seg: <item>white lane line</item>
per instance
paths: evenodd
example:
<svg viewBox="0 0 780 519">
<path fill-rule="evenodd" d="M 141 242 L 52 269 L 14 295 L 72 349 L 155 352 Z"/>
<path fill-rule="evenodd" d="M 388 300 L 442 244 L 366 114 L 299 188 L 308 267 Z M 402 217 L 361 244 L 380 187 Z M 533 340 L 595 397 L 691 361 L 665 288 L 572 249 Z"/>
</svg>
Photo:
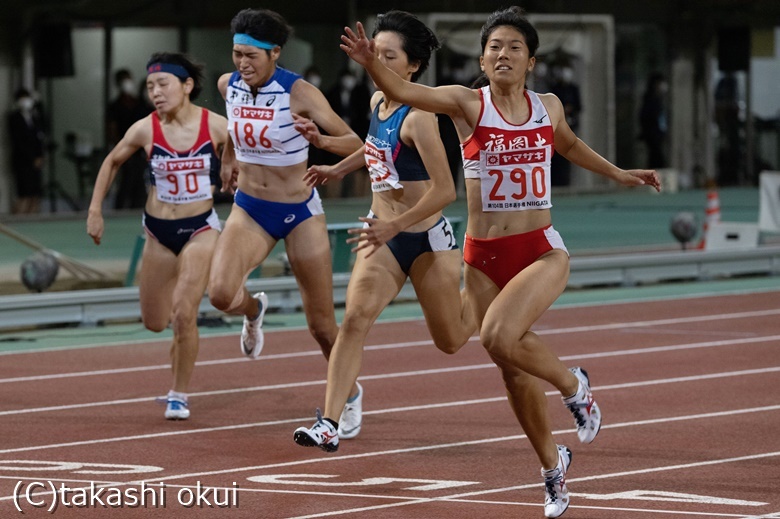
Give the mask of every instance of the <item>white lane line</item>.
<svg viewBox="0 0 780 519">
<path fill-rule="evenodd" d="M 408 501 L 412 504 L 427 503 L 435 501 L 469 504 L 476 504 L 502 506 L 519 506 L 540 507 L 539 502 L 501 501 L 495 500 L 473 499 L 445 496 L 437 498 L 428 498 L 417 496 L 410 496 L 339 492 L 332 490 L 326 491 L 237 487 L 237 491 L 243 493 L 274 494 L 316 496 L 341 497 L 360 499 L 371 499 L 391 501 Z M 732 517 L 744 519 L 771 519 L 780 517 L 780 512 L 751 516 L 740 514 L 651 509 L 581 505 L 571 505 L 571 509 L 583 509 L 617 511 L 657 513 L 715 517 Z M 89 488 L 93 484 L 98 488 L 102 487 L 113 488 L 135 486 L 140 486 L 142 482 L 91 480 L 68 478 L 49 477 L 43 478 L 26 475 L 5 476 L 0 475 L 0 479 L 15 481 L 37 480 L 44 479 L 48 481 L 60 483 L 74 483 Z M 198 484 L 180 484 L 157 482 L 155 483 L 145 483 L 148 488 L 156 488 L 163 484 L 165 488 L 197 488 Z M 201 486 L 222 491 L 231 490 L 234 488 L 200 484 Z M 0 497 L 0 501 L 6 501 L 14 499 L 13 495 Z M 539 483 L 525 486 L 531 488 L 539 488 Z M 578 493 L 572 493 L 572 497 L 578 497 Z M 501 493 L 508 490 L 500 489 Z M 484 493 L 492 491 L 487 489 Z M 68 487 L 74 489 L 78 487 Z"/>
<path fill-rule="evenodd" d="M 534 330 L 538 333 L 552 334 L 575 333 L 616 329 L 656 326 L 664 326 L 689 323 L 726 320 L 727 319 L 742 319 L 746 318 L 770 316 L 780 314 L 780 308 L 769 309 L 764 310 L 703 315 L 640 321 L 623 322 L 584 326 L 580 326 L 565 328 L 544 330 L 546 329 Z"/>
<path fill-rule="evenodd" d="M 433 498 L 429 498 L 331 492 L 238 488 L 242 492 L 253 492 L 308 495 L 324 495 L 344 497 L 385 499 L 405 502 L 350 509 L 297 517 L 293 519 L 307 519 L 433 502 L 454 502 L 539 507 L 538 503 L 511 502 L 469 499 L 476 496 L 539 488 L 539 482 L 528 484 L 466 492 Z M 126 482 L 114 482 L 59 478 L 46 478 L 52 481 L 83 483 L 95 483 L 101 486 L 131 486 L 145 483 L 150 486 L 163 484 L 167 487 L 187 488 L 195 485 L 167 483 L 173 479 L 179 479 L 228 474 L 239 472 L 352 459 L 446 448 L 506 441 L 527 438 L 523 435 L 405 449 L 316 459 L 191 474 L 178 475 Z M 780 451 L 666 466 L 648 468 L 605 474 L 599 474 L 568 479 L 568 483 L 598 480 L 704 467 L 729 463 L 776 457 L 780 456 Z M 632 427 L 639 425 L 665 423 L 673 421 L 702 419 L 746 413 L 779 410 L 780 406 L 767 407 L 729 411 L 613 424 L 603 426 L 607 428 Z M 572 508 L 658 513 L 678 513 L 686 515 L 708 515 L 712 517 L 740 517 L 744 519 L 767 519 L 777 517 L 776 513 L 754 516 L 706 512 L 682 512 L 667 510 L 594 506 L 590 505 L 572 505 Z M 0 479 L 19 480 L 31 479 L 29 474 L 22 476 L 0 476 Z M 553 431 L 555 435 L 569 433 L 574 431 Z M 3 496 L 0 500 L 11 500 L 14 496 Z M 215 486 L 218 489 L 230 488 Z"/>
<path fill-rule="evenodd" d="M 433 501 L 439 501 L 447 503 L 460 503 L 472 505 L 542 507 L 539 502 L 506 501 L 451 498 L 450 497 L 428 498 L 417 496 L 399 496 L 376 494 L 305 490 L 244 488 L 238 487 L 236 492 L 251 494 L 276 494 L 306 496 L 342 497 L 354 499 L 369 499 L 391 501 L 402 501 L 411 504 L 429 503 Z M 631 508 L 588 505 L 571 505 L 570 509 L 581 509 L 689 515 L 694 516 L 721 517 L 749 519 L 770 519 L 779 517 L 777 513 L 768 514 L 759 516 L 746 516 L 742 514 L 736 514 L 712 512 L 698 512 L 671 510 Z M 89 489 L 92 484 L 97 488 L 140 487 L 140 483 L 130 482 L 85 480 L 79 479 L 45 477 L 46 481 L 61 483 L 75 483 L 84 487 L 68 486 L 72 490 L 80 488 Z M 177 484 L 165 483 L 165 489 L 198 488 L 197 484 Z M 0 479 L 16 481 L 22 481 L 41 479 L 24 476 L 4 476 L 0 475 Z M 199 488 L 207 488 L 219 491 L 231 491 L 234 487 L 203 485 Z M 15 496 L 0 496 L 0 501 L 7 501 L 14 500 Z M 158 488 L 160 483 L 154 484 L 147 483 L 147 488 Z M 321 515 L 303 517 L 321 517 Z M 579 494 L 572 493 L 573 498 Z M 391 506 L 403 506 L 399 504 Z"/>
<path fill-rule="evenodd" d="M 349 459 L 368 458 L 373 457 L 452 448 L 526 439 L 527 435 L 512 435 L 503 437 L 450 443 L 399 449 L 330 457 L 326 457 L 237 468 L 169 476 L 162 478 L 166 480 L 190 478 L 259 470 L 274 468 L 343 461 Z M 753 413 L 780 411 L 780 405 L 772 405 L 753 408 L 739 409 L 691 415 L 661 418 L 604 425 L 605 429 L 628 427 L 642 425 L 649 425 L 683 421 L 718 418 Z M 574 433 L 574 429 L 552 431 L 552 435 L 558 435 Z M 540 483 L 536 483 L 527 487 L 532 489 Z"/>
<path fill-rule="evenodd" d="M 158 438 L 207 433 L 295 423 L 305 423 L 312 417 L 297 418 L 223 426 L 177 431 L 173 431 L 87 440 L 5 449 L 0 449 L 0 454 L 4 454 L 62 448 L 103 444 L 127 441 L 147 440 L 153 438 Z M 492 398 L 450 402 L 367 411 L 363 414 L 382 414 L 413 411 L 497 402 L 505 400 L 504 396 Z M 721 374 L 728 377 L 740 375 L 736 373 L 747 374 L 757 374 L 780 370 L 780 368 L 771 368 L 767 370 L 753 370 L 742 372 L 732 372 Z M 616 388 L 623 389 L 635 386 L 643 386 L 653 383 L 651 380 L 646 382 L 619 384 Z M 735 411 L 736 413 L 773 410 L 780 406 L 770 406 L 741 411 Z M 667 379 L 670 383 L 684 381 L 694 381 L 701 377 L 686 377 L 675 379 Z M 722 416 L 721 412 L 703 415 L 691 415 L 694 416 Z M 685 417 L 663 419 L 667 421 L 690 419 Z M 716 377 L 716 375 L 704 375 L 700 379 L 707 379 Z M 518 439 L 526 436 L 511 436 L 503 439 Z M 633 425 L 641 425 L 649 422 L 629 422 Z M 606 386 L 595 389 L 602 391 L 607 390 Z M 606 427 L 619 427 L 617 423 Z M 548 395 L 557 395 L 557 392 L 549 392 Z M 558 431 L 559 434 L 573 431 Z M 338 458 L 345 459 L 345 455 Z"/>
<path fill-rule="evenodd" d="M 780 341 L 780 335 L 725 340 L 645 348 L 580 354 L 559 357 L 563 361 L 572 361 L 621 356 L 686 350 L 691 349 L 730 346 L 744 344 L 753 344 L 776 341 Z M 154 401 L 157 396 L 144 397 L 54 406 L 0 411 L 1 416 L 86 408 L 109 405 L 130 404 Z M 270 385 L 234 388 L 229 389 L 189 393 L 193 397 L 210 396 L 312 386 L 325 384 L 326 380 L 317 380 Z M 445 373 L 485 369 L 491 369 L 496 366 L 492 363 L 474 365 L 386 374 L 361 376 L 361 379 L 366 380 Z"/>
<path fill-rule="evenodd" d="M 566 334 L 632 328 L 637 328 L 730 319 L 739 319 L 768 316 L 780 314 L 780 309 L 768 309 L 744 312 L 724 313 L 656 320 L 634 321 L 562 328 L 546 328 L 532 329 L 538 334 L 543 335 Z M 365 347 L 366 350 L 374 350 L 433 345 L 433 340 L 421 340 L 402 343 L 392 343 Z M 7 355 L 43 353 L 83 349 L 84 345 L 72 347 L 53 348 L 0 352 L 0 356 Z M 123 369 L 92 371 L 65 374 L 41 375 L 41 377 L 62 378 L 73 376 L 83 376 L 122 373 Z M 286 358 L 314 356 L 322 355 L 318 349 L 309 351 L 285 354 L 269 355 L 260 358 L 268 360 Z M 238 357 L 226 359 L 199 362 L 195 365 L 212 365 L 252 361 L 249 359 Z M 139 371 L 165 369 L 170 369 L 170 365 L 156 365 L 136 368 L 124 368 L 128 371 Z M 118 345 L 136 346 L 140 344 L 155 344 L 166 340 L 149 340 L 147 341 L 129 341 Z M 27 380 L 44 380 L 33 376 L 4 379 L 0 379 L 0 383 Z M 205 336 L 202 340 L 236 336 L 237 331 L 229 334 Z M 101 345 L 90 345 L 89 348 L 105 346 L 118 346 L 114 343 Z M 417 319 L 403 319 L 396 322 L 415 322 L 421 320 Z M 287 331 L 293 331 L 291 327 L 285 330 L 270 330 L 265 333 Z M 468 341 L 479 341 L 479 336 L 473 336 Z M 393 321 L 381 321 L 379 324 L 389 324 Z"/>
<path fill-rule="evenodd" d="M 160 370 L 170 370 L 170 364 L 159 364 L 155 365 L 77 372 L 48 374 L 0 379 L 0 383 L 26 382 L 69 378 L 90 376 L 113 375 L 127 373 Z M 321 350 L 308 350 L 306 351 L 264 355 L 258 359 L 250 359 L 243 357 L 234 357 L 230 358 L 196 362 L 196 367 L 241 363 L 308 357 L 322 357 Z M 394 349 L 433 345 L 433 340 L 423 340 L 385 344 L 363 347 L 367 351 Z M 470 337 L 469 342 L 478 341 L 479 337 Z"/>
<path fill-rule="evenodd" d="M 406 502 L 379 505 L 334 511 L 295 517 L 289 519 L 310 519 L 385 509 L 440 501 L 461 500 L 474 496 L 482 496 L 490 494 L 529 489 L 537 489 L 541 486 L 539 482 L 535 483 L 483 490 Z M 567 479 L 567 484 L 576 482 L 597 480 L 670 471 L 690 469 L 736 462 L 770 458 L 780 456 L 780 451 L 691 463 L 657 467 L 605 474 L 596 475 Z M 584 508 L 614 510 L 609 507 L 579 506 L 578 508 Z M 649 511 L 651 510 L 625 508 L 626 511 Z M 727 515 L 723 517 L 745 517 L 744 513 L 739 515 Z M 715 516 L 710 513 L 699 513 L 698 515 Z M 621 427 L 628 424 L 617 424 Z"/>
<path fill-rule="evenodd" d="M 550 335 L 576 333 L 631 328 L 638 328 L 727 319 L 738 319 L 773 315 L 780 314 L 780 309 L 771 309 L 767 310 L 685 317 L 670 319 L 625 322 L 563 328 L 533 330 L 539 335 Z M 36 381 L 86 376 L 97 376 L 157 370 L 167 370 L 171 368 L 168 364 L 155 365 L 114 369 L 52 374 L 0 379 L 0 383 Z M 366 346 L 364 350 L 369 351 L 433 345 L 433 341 L 429 339 L 414 341 Z M 309 351 L 266 355 L 257 360 L 268 361 L 322 355 L 318 349 Z M 230 364 L 240 362 L 252 362 L 252 360 L 241 357 L 196 362 L 196 366 L 204 366 Z M 479 342 L 479 336 L 472 336 L 468 342 Z M 24 353 L 35 353 L 42 350 L 35 350 Z"/>
</svg>

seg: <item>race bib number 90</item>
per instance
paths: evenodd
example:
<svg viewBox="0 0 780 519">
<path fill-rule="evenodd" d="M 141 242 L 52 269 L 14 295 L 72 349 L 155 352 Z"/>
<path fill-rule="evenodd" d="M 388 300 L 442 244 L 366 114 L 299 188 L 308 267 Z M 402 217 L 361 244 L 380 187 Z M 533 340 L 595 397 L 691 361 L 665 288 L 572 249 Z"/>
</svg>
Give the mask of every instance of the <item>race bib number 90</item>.
<svg viewBox="0 0 780 519">
<path fill-rule="evenodd" d="M 212 198 L 210 174 L 210 157 L 198 157 L 189 159 L 172 159 L 156 161 L 152 164 L 155 169 L 155 182 L 157 197 L 160 201 L 171 203 L 188 203 Z"/>
</svg>

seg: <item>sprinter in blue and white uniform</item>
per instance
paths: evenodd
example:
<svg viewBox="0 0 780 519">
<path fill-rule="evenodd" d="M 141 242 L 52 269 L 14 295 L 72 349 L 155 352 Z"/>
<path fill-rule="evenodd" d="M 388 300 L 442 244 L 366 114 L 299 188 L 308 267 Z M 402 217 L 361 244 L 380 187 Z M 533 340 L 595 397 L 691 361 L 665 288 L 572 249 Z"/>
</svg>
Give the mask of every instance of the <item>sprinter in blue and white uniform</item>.
<svg viewBox="0 0 780 519">
<path fill-rule="evenodd" d="M 360 371 L 364 343 L 371 326 L 383 310 L 397 295 L 408 278 L 412 281 L 435 346 L 448 353 L 454 353 L 467 341 L 476 328 L 472 312 L 466 301 L 461 302 L 460 291 L 461 253 L 449 221 L 442 214 L 442 209 L 455 199 L 455 188 L 434 114 L 415 109 L 388 98 L 378 90 L 371 99 L 372 117 L 364 149 L 333 166 L 312 166 L 308 176 L 313 185 L 340 178 L 364 165 L 370 173 L 373 196 L 371 210 L 362 228 L 350 231 L 354 236 L 349 241 L 356 244 L 357 256 L 348 287 L 345 315 L 329 364 L 324 414 L 310 428 L 300 427 L 294 433 L 295 442 L 304 446 L 316 446 L 330 453 L 338 448 L 339 440 L 354 438 L 362 428 L 359 412 L 343 413 L 341 408 L 358 409 L 362 407 L 362 387 L 350 393 Z M 418 18 L 404 11 L 391 11 L 378 16 L 373 35 L 377 58 L 404 81 L 416 81 L 427 68 L 432 52 L 440 46 L 437 38 Z"/>
<path fill-rule="evenodd" d="M 213 208 L 213 193 L 219 180 L 220 154 L 227 141 L 226 118 L 191 103 L 202 89 L 202 67 L 179 53 L 156 53 L 147 64 L 147 90 L 156 110 L 132 126 L 105 159 L 98 173 L 88 215 L 87 231 L 96 244 L 100 244 L 104 230 L 102 205 L 120 166 L 141 147 L 149 157 L 150 189 L 142 218 L 147 237 L 143 252 L 139 286 L 142 320 L 149 330 L 159 332 L 171 325 L 174 335 L 171 350 L 173 385 L 166 398 L 165 418 L 170 419 L 185 419 L 189 417 L 187 390 L 197 357 L 199 338 L 197 323 L 198 310 L 208 280 L 210 264 L 220 230 L 219 218 Z"/>
<path fill-rule="evenodd" d="M 232 19 L 234 72 L 219 77 L 218 88 L 226 102 L 230 142 L 223 155 L 222 176 L 223 190 L 235 192 L 234 204 L 217 246 L 208 291 L 212 304 L 220 310 L 245 317 L 240 349 L 248 357 L 257 358 L 263 346 L 262 320 L 268 303 L 264 292 L 250 296 L 244 285 L 249 273 L 264 261 L 279 240 L 284 240 L 288 258 L 298 283 L 309 328 L 327 359 L 338 332 L 333 303 L 331 252 L 321 200 L 317 192 L 304 181 L 310 144 L 342 156 L 348 156 L 360 147 L 361 141 L 331 108 L 323 94 L 300 76 L 277 65 L 282 49 L 293 30 L 280 15 L 270 10 L 244 9 Z M 320 134 L 316 126 L 322 127 L 328 135 Z"/>
</svg>

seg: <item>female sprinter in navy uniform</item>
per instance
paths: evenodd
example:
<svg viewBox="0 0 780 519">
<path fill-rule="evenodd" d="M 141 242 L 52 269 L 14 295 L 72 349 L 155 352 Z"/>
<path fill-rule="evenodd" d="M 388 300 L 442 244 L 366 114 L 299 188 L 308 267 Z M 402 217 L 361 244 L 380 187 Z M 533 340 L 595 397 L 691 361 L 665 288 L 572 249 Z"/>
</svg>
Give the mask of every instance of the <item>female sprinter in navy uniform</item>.
<svg viewBox="0 0 780 519">
<path fill-rule="evenodd" d="M 435 344 L 442 352 L 455 353 L 477 328 L 472 313 L 465 303 L 453 305 L 460 297 L 461 254 L 449 223 L 441 210 L 455 199 L 455 188 L 434 114 L 420 111 L 387 98 L 378 90 L 371 99 L 372 117 L 365 147 L 335 166 L 312 166 L 307 177 L 315 184 L 341 178 L 365 164 L 370 172 L 373 197 L 371 211 L 357 237 L 348 241 L 359 242 L 358 253 L 348 287 L 346 312 L 329 363 L 324 419 L 320 416 L 311 428 L 301 427 L 295 431 L 294 440 L 302 446 L 317 446 L 329 452 L 337 450 L 339 439 L 354 438 L 361 430 L 360 411 L 338 416 L 343 407 L 360 409 L 362 405 L 362 389 L 358 383 L 358 393 L 349 394 L 360 372 L 364 340 L 371 326 L 382 311 L 398 294 L 408 277 L 412 282 Z M 373 35 L 378 59 L 405 81 L 416 81 L 427 68 L 432 52 L 440 46 L 437 38 L 419 19 L 404 11 L 391 11 L 378 17 Z"/>
<path fill-rule="evenodd" d="M 281 16 L 270 10 L 244 9 L 232 19 L 233 45 L 233 61 L 238 71 L 220 77 L 218 87 L 226 101 L 230 142 L 223 155 L 222 180 L 224 190 L 235 191 L 234 204 L 216 249 L 208 290 L 212 305 L 228 313 L 245 316 L 240 346 L 244 354 L 253 358 L 258 356 L 263 346 L 262 320 L 268 304 L 264 293 L 250 295 L 244 285 L 250 271 L 263 262 L 279 240 L 284 240 L 288 258 L 298 284 L 310 331 L 328 359 L 338 332 L 333 303 L 331 252 L 324 213 L 318 193 L 305 182 L 309 143 L 345 157 L 360 147 L 360 140 L 331 108 L 323 93 L 298 75 L 276 65 L 292 30 Z M 317 130 L 317 124 L 329 134 L 321 135 Z"/>
<path fill-rule="evenodd" d="M 569 257 L 560 237 L 551 225 L 550 162 L 553 149 L 577 165 L 627 186 L 648 185 L 660 189 L 658 175 L 652 170 L 623 170 L 614 166 L 578 139 L 566 122 L 561 102 L 552 94 L 538 95 L 525 89 L 525 79 L 534 66 L 539 35 L 517 6 L 492 13 L 481 31 L 482 54 L 480 62 L 487 84 L 478 90 L 460 86 L 427 87 L 404 81 L 378 59 L 361 25 L 342 36 L 342 49 L 369 72 L 379 88 L 391 98 L 426 111 L 450 115 L 462 142 L 469 217 L 465 247 L 465 290 L 476 312 L 481 342 L 502 373 L 512 407 L 540 461 L 545 485 L 545 516 L 558 518 L 570 504 L 564 478 L 572 457 L 568 448 L 556 445 L 551 430 L 545 396 L 538 379 L 548 381 L 560 391 L 564 403 L 574 415 L 580 441 L 587 444 L 594 439 L 601 425 L 601 414 L 591 394 L 587 373 L 579 368 L 568 369 L 529 328 L 565 289 L 569 271 Z"/>
<path fill-rule="evenodd" d="M 189 415 L 187 392 L 198 351 L 197 314 L 208 279 L 212 255 L 219 235 L 220 223 L 213 206 L 213 193 L 219 179 L 220 164 L 219 156 L 227 140 L 226 118 L 191 103 L 202 89 L 202 67 L 179 53 L 156 53 L 147 64 L 147 89 L 156 111 L 132 125 L 104 161 L 98 173 L 88 215 L 87 232 L 99 245 L 105 228 L 101 207 L 120 166 L 142 147 L 149 158 L 151 187 L 145 207 L 143 225 L 148 237 L 143 250 L 139 287 L 142 320 L 147 329 L 158 332 L 172 325 L 173 341 L 170 352 L 173 375 L 173 387 L 167 395 L 165 417 L 169 419 L 187 419 Z"/>
</svg>

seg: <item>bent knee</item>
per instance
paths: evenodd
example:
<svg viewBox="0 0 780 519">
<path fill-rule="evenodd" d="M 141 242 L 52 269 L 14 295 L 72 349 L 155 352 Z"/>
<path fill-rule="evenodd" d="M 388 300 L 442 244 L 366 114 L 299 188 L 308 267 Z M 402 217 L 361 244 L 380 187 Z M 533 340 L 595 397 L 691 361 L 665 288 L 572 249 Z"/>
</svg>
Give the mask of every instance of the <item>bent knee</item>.
<svg viewBox="0 0 780 519">
<path fill-rule="evenodd" d="M 434 346 L 442 352 L 451 355 L 456 353 L 464 346 L 467 341 L 461 341 L 453 337 L 449 337 L 445 338 L 434 338 Z"/>
<path fill-rule="evenodd" d="M 480 339 L 483 346 L 492 357 L 502 360 L 510 356 L 512 351 L 519 347 L 521 340 L 520 333 L 516 330 L 512 330 L 498 324 L 493 325 L 485 324 L 480 331 Z"/>
<path fill-rule="evenodd" d="M 366 334 L 374 321 L 374 317 L 360 310 L 354 310 L 350 308 L 345 314 L 341 324 L 341 328 L 342 332 L 348 335 L 359 334 Z"/>
<path fill-rule="evenodd" d="M 309 331 L 327 357 L 330 353 L 335 343 L 338 332 L 338 328 L 334 322 L 330 323 L 313 323 L 309 325 Z"/>
<path fill-rule="evenodd" d="M 238 289 L 235 293 L 220 287 L 214 287 L 213 290 L 209 290 L 209 302 L 217 309 L 226 313 L 238 308 L 243 298 L 243 289 Z"/>
<path fill-rule="evenodd" d="M 174 309 L 171 319 L 171 325 L 175 334 L 180 334 L 185 331 L 190 330 L 197 327 L 197 308 L 190 305 L 184 305 Z"/>
<path fill-rule="evenodd" d="M 171 320 L 161 318 L 158 316 L 153 317 L 142 317 L 142 321 L 145 328 L 150 331 L 157 333 L 164 331 L 168 326 Z"/>
</svg>

